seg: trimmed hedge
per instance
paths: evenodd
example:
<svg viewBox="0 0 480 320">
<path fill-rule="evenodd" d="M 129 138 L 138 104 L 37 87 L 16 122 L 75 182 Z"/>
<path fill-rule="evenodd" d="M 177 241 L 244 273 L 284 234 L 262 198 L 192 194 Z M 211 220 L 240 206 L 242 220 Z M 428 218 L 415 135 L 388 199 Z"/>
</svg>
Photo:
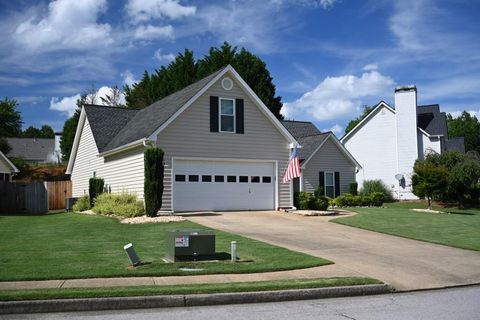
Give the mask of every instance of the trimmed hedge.
<svg viewBox="0 0 480 320">
<path fill-rule="evenodd" d="M 86 195 L 77 199 L 77 200 L 73 206 L 72 208 L 73 212 L 79 212 L 83 211 L 88 210 L 91 208 L 90 203 L 90 199 L 88 195 Z"/>
<path fill-rule="evenodd" d="M 156 215 L 162 204 L 162 198 L 164 187 L 163 183 L 164 175 L 164 169 L 163 160 L 164 152 L 159 148 L 153 147 L 155 148 L 147 148 L 144 153 L 144 169 L 145 175 L 144 184 L 144 188 L 145 210 L 147 215 L 151 217 Z"/>
<path fill-rule="evenodd" d="M 298 210 L 318 210 L 323 211 L 327 210 L 329 204 L 329 200 L 327 197 L 319 195 L 318 196 L 305 192 L 296 192 L 294 196 L 294 204 Z"/>
<path fill-rule="evenodd" d="M 379 192 L 374 192 L 369 195 L 354 195 L 347 193 L 341 195 L 334 199 L 334 205 L 338 207 L 344 207 L 367 206 L 382 206 L 384 202 L 386 202 L 387 197 L 383 193 Z"/>
<path fill-rule="evenodd" d="M 391 192 L 387 186 L 380 180 L 365 180 L 363 183 L 362 189 L 360 191 L 360 195 L 364 196 L 368 196 L 372 194 L 373 193 L 380 193 L 384 194 L 385 198 L 384 202 L 389 202 L 393 201 L 393 198 Z"/>
<path fill-rule="evenodd" d="M 136 195 L 127 193 L 115 194 L 103 193 L 98 196 L 92 209 L 92 211 L 98 214 L 107 215 L 116 215 L 126 217 L 131 217 L 140 216 L 145 213 L 142 201 L 138 201 Z"/>
<path fill-rule="evenodd" d="M 357 182 L 353 182 L 349 184 L 349 188 L 350 194 L 355 195 L 359 194 L 358 193 L 358 184 Z"/>
<path fill-rule="evenodd" d="M 90 207 L 93 207 L 97 196 L 103 193 L 104 187 L 104 180 L 101 178 L 94 177 L 89 179 L 89 193 Z"/>
</svg>

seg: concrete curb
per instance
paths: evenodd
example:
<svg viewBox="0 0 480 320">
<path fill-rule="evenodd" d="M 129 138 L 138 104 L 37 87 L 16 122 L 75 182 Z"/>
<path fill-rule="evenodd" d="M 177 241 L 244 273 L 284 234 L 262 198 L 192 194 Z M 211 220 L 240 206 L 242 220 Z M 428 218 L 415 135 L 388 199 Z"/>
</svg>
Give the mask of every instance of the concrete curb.
<svg viewBox="0 0 480 320">
<path fill-rule="evenodd" d="M 366 285 L 322 288 L 289 290 L 228 293 L 181 295 L 133 297 L 91 298 L 69 299 L 0 302 L 0 314 L 27 313 L 56 312 L 87 311 L 151 308 L 181 307 L 232 304 L 271 302 L 328 298 L 358 296 L 390 293 L 395 290 L 388 285 L 382 284 L 380 285 Z"/>
</svg>

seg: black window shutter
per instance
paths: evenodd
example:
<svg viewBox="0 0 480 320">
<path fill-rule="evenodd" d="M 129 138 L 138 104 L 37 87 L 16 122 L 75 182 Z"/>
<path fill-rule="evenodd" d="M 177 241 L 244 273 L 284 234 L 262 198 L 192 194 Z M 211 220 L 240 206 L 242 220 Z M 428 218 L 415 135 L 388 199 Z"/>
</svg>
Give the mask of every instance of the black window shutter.
<svg viewBox="0 0 480 320">
<path fill-rule="evenodd" d="M 325 176 L 323 171 L 320 171 L 319 174 L 319 185 L 322 189 L 323 191 L 324 196 L 325 194 Z"/>
<path fill-rule="evenodd" d="M 218 97 L 214 96 L 210 96 L 210 131 L 213 132 L 219 132 L 219 101 Z"/>
<path fill-rule="evenodd" d="M 236 106 L 235 104 L 236 112 L 236 133 L 239 134 L 244 134 L 244 100 L 242 99 L 236 99 Z"/>
<path fill-rule="evenodd" d="M 340 194 L 340 174 L 339 172 L 335 172 L 334 174 L 335 176 L 335 197 L 339 196 Z"/>
</svg>

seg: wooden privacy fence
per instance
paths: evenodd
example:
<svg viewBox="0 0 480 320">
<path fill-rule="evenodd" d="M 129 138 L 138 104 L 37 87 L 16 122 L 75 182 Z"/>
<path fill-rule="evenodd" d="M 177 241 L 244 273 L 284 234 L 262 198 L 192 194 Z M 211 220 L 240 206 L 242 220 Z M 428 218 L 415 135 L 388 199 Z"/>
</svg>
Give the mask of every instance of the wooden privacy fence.
<svg viewBox="0 0 480 320">
<path fill-rule="evenodd" d="M 67 197 L 72 197 L 72 186 L 71 181 L 68 180 L 64 181 L 49 181 L 45 182 L 48 194 L 48 210 L 58 210 L 66 208 L 65 201 Z"/>
<path fill-rule="evenodd" d="M 65 209 L 65 201 L 66 197 L 71 197 L 72 190 L 71 185 L 71 181 L 59 181 L 37 182 L 21 183 L 0 181 L 0 212 L 5 213 L 45 213 L 51 210 Z"/>
</svg>

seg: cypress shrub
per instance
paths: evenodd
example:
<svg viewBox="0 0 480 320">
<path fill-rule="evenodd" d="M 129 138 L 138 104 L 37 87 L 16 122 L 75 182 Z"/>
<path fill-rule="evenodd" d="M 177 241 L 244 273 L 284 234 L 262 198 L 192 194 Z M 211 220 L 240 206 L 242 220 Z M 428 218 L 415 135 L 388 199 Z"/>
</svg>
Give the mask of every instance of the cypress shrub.
<svg viewBox="0 0 480 320">
<path fill-rule="evenodd" d="M 155 148 L 147 148 L 144 153 L 144 173 L 145 171 L 144 188 L 145 209 L 147 216 L 155 216 L 162 205 L 162 198 L 164 187 L 163 183 L 164 175 L 163 159 L 164 153 L 160 148 L 153 147 Z"/>
<path fill-rule="evenodd" d="M 357 195 L 358 193 L 358 184 L 357 182 L 353 182 L 349 184 L 349 193 L 353 195 Z"/>
<path fill-rule="evenodd" d="M 104 188 L 104 180 L 101 178 L 94 177 L 89 179 L 89 193 L 90 207 L 94 207 L 94 202 L 96 197 L 103 192 Z"/>
</svg>

